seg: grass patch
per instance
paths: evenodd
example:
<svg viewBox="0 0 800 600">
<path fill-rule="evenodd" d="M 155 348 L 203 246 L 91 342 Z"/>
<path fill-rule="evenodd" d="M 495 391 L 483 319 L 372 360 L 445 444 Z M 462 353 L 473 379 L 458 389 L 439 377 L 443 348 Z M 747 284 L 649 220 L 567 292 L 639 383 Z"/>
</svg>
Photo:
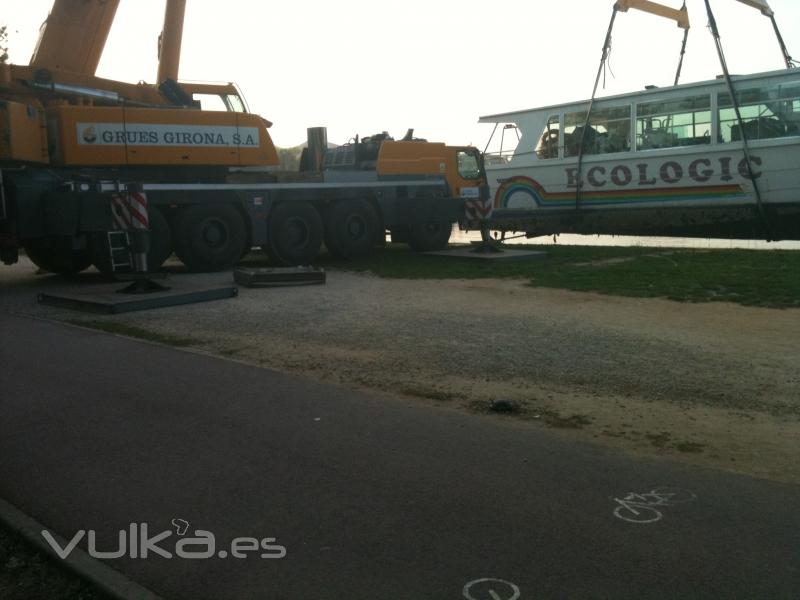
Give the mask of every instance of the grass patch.
<svg viewBox="0 0 800 600">
<path fill-rule="evenodd" d="M 701 443 L 688 441 L 678 442 L 673 442 L 670 432 L 661 432 L 656 434 L 648 434 L 644 436 L 650 441 L 652 446 L 661 449 L 673 449 L 685 453 L 702 453 L 707 445 Z"/>
<path fill-rule="evenodd" d="M 668 432 L 661 432 L 657 434 L 648 434 L 645 436 L 655 448 L 665 448 L 671 440 L 671 434 Z"/>
<path fill-rule="evenodd" d="M 675 445 L 675 449 L 681 452 L 688 453 L 702 453 L 706 445 L 701 443 L 695 442 L 687 442 L 682 442 Z"/>
<path fill-rule="evenodd" d="M 107 596 L 57 562 L 56 560 L 30 545 L 25 539 L 13 532 L 0 527 L 0 598 L 8 600 L 55 599 L 95 600 L 107 600 Z"/>
<path fill-rule="evenodd" d="M 184 347 L 195 346 L 203 343 L 201 339 L 160 333 L 134 326 L 116 322 L 92 320 L 76 320 L 67 321 L 74 325 L 85 327 L 102 331 L 109 333 L 131 337 L 176 347 Z"/>
<path fill-rule="evenodd" d="M 539 411 L 539 417 L 534 416 L 534 418 L 539 418 L 551 427 L 565 429 L 581 429 L 586 426 L 591 425 L 592 421 L 588 416 L 580 414 L 575 414 L 567 416 L 563 416 L 559 413 L 554 411 L 546 410 L 544 411 Z"/>
<path fill-rule="evenodd" d="M 389 245 L 379 249 L 371 256 L 343 261 L 324 256 L 320 262 L 322 267 L 359 272 L 370 272 L 381 277 L 409 279 L 450 279 L 519 278 L 528 279 L 531 286 L 555 288 L 633 297 L 657 297 L 686 302 L 703 302 L 722 301 L 754 306 L 777 308 L 800 308 L 800 251 L 659 249 L 642 247 L 569 246 L 527 246 L 548 252 L 548 257 L 542 260 L 499 262 L 482 262 L 416 254 L 404 246 Z"/>
<path fill-rule="evenodd" d="M 492 402 L 478 400 L 470 403 L 469 408 L 476 412 L 484 414 L 517 415 L 527 420 L 531 420 L 541 422 L 550 427 L 564 429 L 581 429 L 592 424 L 593 420 L 589 416 L 581 414 L 563 415 L 557 411 L 549 409 L 537 407 L 531 407 L 524 402 L 520 403 L 513 403 L 514 409 L 510 411 L 496 411 L 492 410 Z"/>
<path fill-rule="evenodd" d="M 402 394 L 414 397 L 444 402 L 449 402 L 457 399 L 460 397 L 455 394 L 432 388 L 412 387 L 404 387 L 396 391 Z"/>
</svg>

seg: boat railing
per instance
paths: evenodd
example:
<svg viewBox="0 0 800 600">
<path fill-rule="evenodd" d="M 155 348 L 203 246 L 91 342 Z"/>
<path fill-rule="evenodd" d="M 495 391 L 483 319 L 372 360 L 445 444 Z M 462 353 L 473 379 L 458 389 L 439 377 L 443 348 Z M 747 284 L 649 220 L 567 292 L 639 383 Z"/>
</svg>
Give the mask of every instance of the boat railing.
<svg viewBox="0 0 800 600">
<path fill-rule="evenodd" d="M 510 163 L 514 153 L 509 153 L 489 152 L 484 155 L 484 165 L 489 166 L 504 165 Z"/>
<path fill-rule="evenodd" d="M 488 152 L 484 153 L 484 161 L 487 166 L 494 165 L 505 165 L 511 163 L 512 161 L 521 157 L 530 156 L 541 158 L 541 152 L 537 150 L 522 151 L 518 150 L 507 150 L 500 152 Z M 557 155 L 550 158 L 557 158 Z"/>
</svg>

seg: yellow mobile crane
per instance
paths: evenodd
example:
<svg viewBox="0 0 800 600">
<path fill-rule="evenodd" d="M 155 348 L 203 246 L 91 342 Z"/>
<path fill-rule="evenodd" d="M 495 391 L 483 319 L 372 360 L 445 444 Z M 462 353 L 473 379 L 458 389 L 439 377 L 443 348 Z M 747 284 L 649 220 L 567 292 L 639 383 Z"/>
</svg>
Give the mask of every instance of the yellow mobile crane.
<svg viewBox="0 0 800 600">
<path fill-rule="evenodd" d="M 159 65 L 156 84 L 133 84 L 96 77 L 96 72 L 120 0 L 55 0 L 29 65 L 0 65 L 0 260 L 15 263 L 21 246 L 38 266 L 49 271 L 74 274 L 93 263 L 103 271 L 113 271 L 131 262 L 119 258 L 119 244 L 111 239 L 115 231 L 129 242 L 129 230 L 149 229 L 148 268 L 157 269 L 173 251 L 193 271 L 229 269 L 253 246 L 262 246 L 278 264 L 309 264 L 319 252 L 323 239 L 329 251 L 344 256 L 366 253 L 389 231 L 419 249 L 439 248 L 447 243 L 451 226 L 463 213 L 464 199 L 488 194 L 480 153 L 472 147 L 452 147 L 414 139 L 410 133 L 399 142 L 382 133 L 329 152 L 324 132 L 309 130 L 317 144 L 309 148 L 305 172 L 289 176 L 272 173 L 233 177 L 232 168 L 277 166 L 280 159 L 268 131 L 271 123 L 249 112 L 235 84 L 212 85 L 178 82 L 185 0 L 167 0 L 163 29 L 159 41 Z M 217 96 L 227 111 L 203 110 L 199 97 Z"/>
</svg>

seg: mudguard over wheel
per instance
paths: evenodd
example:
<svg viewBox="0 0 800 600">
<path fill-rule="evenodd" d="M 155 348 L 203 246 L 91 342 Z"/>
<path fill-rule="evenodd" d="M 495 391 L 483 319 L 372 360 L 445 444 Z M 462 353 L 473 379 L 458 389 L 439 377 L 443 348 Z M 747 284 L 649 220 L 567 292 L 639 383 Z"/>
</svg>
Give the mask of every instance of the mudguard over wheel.
<svg viewBox="0 0 800 600">
<path fill-rule="evenodd" d="M 409 232 L 408 243 L 415 251 L 435 251 L 444 249 L 448 245 L 452 230 L 452 224 L 443 222 L 431 222 L 412 225 Z"/>
<path fill-rule="evenodd" d="M 347 199 L 335 203 L 327 210 L 325 226 L 325 243 L 329 252 L 335 256 L 345 258 L 363 256 L 369 253 L 379 241 L 380 232 L 380 220 L 375 209 L 366 199 Z"/>
<path fill-rule="evenodd" d="M 273 209 L 268 219 L 268 243 L 263 248 L 274 263 L 284 266 L 294 266 L 309 265 L 318 255 L 321 247 L 323 236 L 323 228 L 322 219 L 319 213 L 311 203 L 303 201 L 278 203 Z"/>
<path fill-rule="evenodd" d="M 59 241 L 53 238 L 40 238 L 26 243 L 24 247 L 28 257 L 40 270 L 62 275 L 74 275 L 88 268 L 92 263 L 88 250 L 71 250 L 62 246 Z"/>
<path fill-rule="evenodd" d="M 192 272 L 208 272 L 230 269 L 239 261 L 247 245 L 247 232 L 244 218 L 235 207 L 225 204 L 198 204 L 186 208 L 177 220 L 174 239 L 175 251 L 180 259 Z"/>
</svg>

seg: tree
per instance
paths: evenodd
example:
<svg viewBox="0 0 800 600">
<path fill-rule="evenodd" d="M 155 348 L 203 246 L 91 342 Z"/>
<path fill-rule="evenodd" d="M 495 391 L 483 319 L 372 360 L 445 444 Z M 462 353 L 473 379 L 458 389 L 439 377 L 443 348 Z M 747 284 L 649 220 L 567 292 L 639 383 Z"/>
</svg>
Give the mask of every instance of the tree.
<svg viewBox="0 0 800 600">
<path fill-rule="evenodd" d="M 5 26 L 0 26 L 0 64 L 6 63 L 8 59 L 8 51 L 7 43 L 8 39 L 7 26 L 3 25 Z"/>
</svg>

